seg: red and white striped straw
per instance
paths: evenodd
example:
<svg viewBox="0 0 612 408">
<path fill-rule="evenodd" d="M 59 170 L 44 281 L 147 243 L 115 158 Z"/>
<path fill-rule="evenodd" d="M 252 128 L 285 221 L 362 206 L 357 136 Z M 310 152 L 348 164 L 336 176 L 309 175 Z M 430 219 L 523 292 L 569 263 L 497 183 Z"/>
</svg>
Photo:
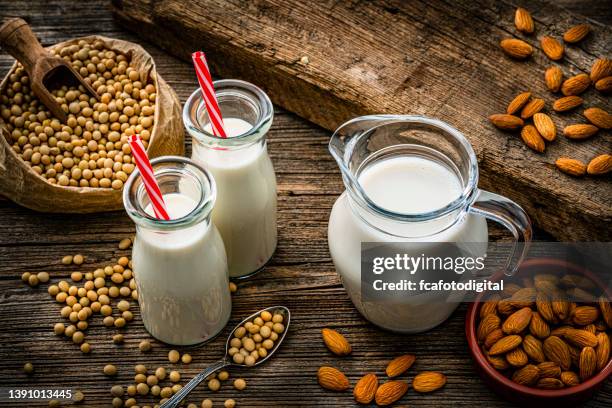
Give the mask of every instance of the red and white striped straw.
<svg viewBox="0 0 612 408">
<path fill-rule="evenodd" d="M 223 121 L 216 97 L 212 79 L 206 60 L 205 54 L 201 51 L 197 51 L 192 54 L 192 58 L 200 87 L 206 107 L 211 123 L 212 130 L 214 135 L 219 137 L 226 138 L 227 134 L 224 127 Z"/>
<path fill-rule="evenodd" d="M 140 171 L 147 193 L 151 201 L 154 213 L 158 219 L 169 220 L 170 218 L 160 189 L 155 178 L 153 170 L 139 135 L 130 135 L 128 140 L 131 150 L 132 156 L 135 160 L 137 166 Z"/>
</svg>

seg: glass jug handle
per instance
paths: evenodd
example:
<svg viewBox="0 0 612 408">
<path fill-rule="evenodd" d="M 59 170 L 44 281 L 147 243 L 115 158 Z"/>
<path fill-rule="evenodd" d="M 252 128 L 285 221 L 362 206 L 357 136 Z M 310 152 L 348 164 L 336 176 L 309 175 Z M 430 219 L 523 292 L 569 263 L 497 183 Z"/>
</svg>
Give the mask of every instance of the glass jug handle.
<svg viewBox="0 0 612 408">
<path fill-rule="evenodd" d="M 512 277 L 527 254 L 533 234 L 531 223 L 528 215 L 519 205 L 503 196 L 483 190 L 479 190 L 478 195 L 470 208 L 470 213 L 481 215 L 488 219 L 498 222 L 508 229 L 514 236 L 515 242 L 510 255 L 505 266 L 505 274 Z"/>
</svg>

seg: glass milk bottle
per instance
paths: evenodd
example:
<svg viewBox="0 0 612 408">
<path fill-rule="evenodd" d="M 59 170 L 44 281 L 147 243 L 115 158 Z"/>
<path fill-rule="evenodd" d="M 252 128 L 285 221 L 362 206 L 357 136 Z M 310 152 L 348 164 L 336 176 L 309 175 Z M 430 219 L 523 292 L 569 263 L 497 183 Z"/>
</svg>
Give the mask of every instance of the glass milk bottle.
<svg viewBox="0 0 612 408">
<path fill-rule="evenodd" d="M 448 318 L 462 300 L 456 294 L 404 293 L 391 294 L 392 299 L 378 300 L 364 299 L 361 283 L 361 243 L 385 243 L 389 248 L 404 252 L 408 248 L 410 256 L 417 257 L 423 254 L 433 257 L 442 255 L 450 242 L 463 251 L 463 256 L 485 256 L 488 237 L 486 218 L 498 222 L 510 230 L 518 243 L 506 266 L 507 273 L 513 273 L 524 256 L 532 235 L 530 219 L 520 206 L 505 197 L 478 189 L 478 165 L 474 151 L 466 138 L 458 130 L 439 120 L 420 116 L 396 115 L 374 115 L 356 118 L 342 125 L 331 138 L 329 148 L 340 168 L 346 189 L 335 202 L 331 212 L 328 229 L 328 243 L 335 267 L 350 298 L 362 315 L 373 323 L 386 329 L 407 333 L 421 332 L 433 328 Z M 417 273 L 413 279 L 421 279 Z"/>
<path fill-rule="evenodd" d="M 183 115 L 184 124 L 192 137 L 192 159 L 210 171 L 215 179 L 218 189 L 217 202 L 212 213 L 212 220 L 221 233 L 227 253 L 230 278 L 247 277 L 262 269 L 274 253 L 277 243 L 277 202 L 275 173 L 267 151 L 266 134 L 271 126 L 273 117 L 273 107 L 267 95 L 257 87 L 241 80 L 220 80 L 213 82 L 228 138 L 223 138 L 213 135 L 207 111 L 199 89 L 192 94 L 184 106 Z"/>
<path fill-rule="evenodd" d="M 211 212 L 215 206 L 216 194 L 215 182 L 210 173 L 189 159 L 172 156 L 164 156 L 151 161 L 152 166 L 170 216 L 170 220 L 162 220 L 155 218 L 140 172 L 136 171 L 128 180 L 123 193 L 124 204 L 127 212 L 136 225 L 136 233 L 132 253 L 133 269 L 138 291 L 138 299 L 145 328 L 156 338 L 166 343 L 176 345 L 191 345 L 210 340 L 223 329 L 230 317 L 231 303 L 226 255 L 222 239 L 211 219 Z"/>
</svg>

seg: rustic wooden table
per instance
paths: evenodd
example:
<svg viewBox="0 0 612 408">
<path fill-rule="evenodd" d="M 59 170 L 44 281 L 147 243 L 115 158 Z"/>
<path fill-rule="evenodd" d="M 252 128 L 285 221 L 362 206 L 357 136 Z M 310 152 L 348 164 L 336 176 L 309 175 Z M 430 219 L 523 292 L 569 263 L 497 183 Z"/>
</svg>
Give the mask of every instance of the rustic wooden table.
<svg viewBox="0 0 612 408">
<path fill-rule="evenodd" d="M 230 374 L 246 378 L 249 387 L 240 393 L 227 384 L 214 395 L 201 386 L 187 401 L 199 403 L 204 398 L 212 398 L 219 407 L 226 398 L 233 398 L 243 407 L 294 406 L 355 406 L 350 393 L 333 393 L 321 389 L 316 382 L 316 370 L 323 363 L 342 368 L 353 384 L 365 371 L 382 374 L 388 359 L 405 352 L 417 354 L 417 361 L 407 376 L 409 381 L 418 370 L 438 370 L 448 375 L 448 383 L 443 389 L 429 395 L 418 395 L 410 390 L 396 406 L 511 406 L 487 388 L 477 375 L 468 351 L 464 335 L 465 304 L 461 306 L 448 321 L 432 331 L 418 335 L 399 335 L 382 331 L 366 321 L 357 313 L 344 291 L 331 262 L 326 240 L 327 221 L 332 204 L 343 188 L 339 172 L 327 151 L 328 133 L 287 112 L 277 109 L 268 144 L 278 179 L 279 201 L 279 245 L 272 262 L 256 277 L 241 284 L 234 298 L 231 324 L 262 307 L 281 303 L 291 308 L 293 319 L 290 333 L 276 357 L 257 369 Z M 72 270 L 91 271 L 128 252 L 116 248 L 119 240 L 134 233 L 134 226 L 124 212 L 88 215 L 49 215 L 32 212 L 0 198 L 0 317 L 0 387 L 64 386 L 82 390 L 86 397 L 82 406 L 110 406 L 109 388 L 116 383 L 126 385 L 132 382 L 134 364 L 171 367 L 166 358 L 169 347 L 153 340 L 145 331 L 136 309 L 134 321 L 123 331 L 126 343 L 117 347 L 110 339 L 117 330 L 103 327 L 99 317 L 93 320 L 86 337 L 94 349 L 90 355 L 83 355 L 74 344 L 53 335 L 53 323 L 60 321 L 59 307 L 46 292 L 47 284 L 33 289 L 19 281 L 24 271 L 49 271 L 53 282 L 68 278 Z M 174 88 L 183 102 L 196 85 L 192 67 L 141 41 L 114 22 L 104 0 L 83 2 L 57 1 L 4 1 L 0 2 L 0 17 L 19 16 L 26 18 L 45 45 L 79 36 L 98 34 L 139 42 L 154 56 L 159 72 Z M 227 329 L 219 337 L 205 346 L 181 349 L 192 354 L 194 361 L 189 365 L 177 365 L 186 379 L 222 356 Z M 320 330 L 324 327 L 335 327 L 347 336 L 354 350 L 350 357 L 340 359 L 332 355 L 322 344 Z M 608 382 L 586 407 L 612 406 L 612 382 Z M 63 255 L 81 253 L 86 256 L 85 265 L 66 267 L 59 262 Z M 102 374 L 102 366 L 114 363 L 120 369 L 117 378 L 110 380 Z M 152 339 L 154 349 L 145 355 L 136 346 L 143 339 Z M 6 55 L 0 55 L 0 74 L 5 74 L 13 60 Z M 28 360 L 35 365 L 35 374 L 28 378 L 21 369 Z M 500 230 L 493 228 L 494 239 L 505 239 Z M 141 405 L 153 405 L 153 399 L 142 399 Z"/>
</svg>

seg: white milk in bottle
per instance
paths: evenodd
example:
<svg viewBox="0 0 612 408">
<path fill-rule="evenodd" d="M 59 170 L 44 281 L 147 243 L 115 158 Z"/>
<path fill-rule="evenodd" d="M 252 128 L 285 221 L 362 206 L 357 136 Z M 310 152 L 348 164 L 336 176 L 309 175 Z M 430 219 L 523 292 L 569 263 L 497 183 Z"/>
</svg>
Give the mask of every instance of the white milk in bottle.
<svg viewBox="0 0 612 408">
<path fill-rule="evenodd" d="M 273 255 L 277 242 L 277 214 L 276 177 L 267 149 L 265 136 L 272 122 L 272 105 L 263 91 L 246 82 L 233 80 L 222 80 L 214 83 L 219 105 L 222 112 L 227 139 L 214 136 L 205 111 L 199 89 L 191 95 L 184 108 L 184 120 L 193 139 L 192 159 L 210 171 L 215 179 L 218 191 L 216 204 L 212 214 L 212 220 L 219 230 L 226 248 L 230 276 L 236 278 L 248 276 L 261 269 Z"/>
<path fill-rule="evenodd" d="M 146 329 L 156 338 L 169 344 L 180 345 L 196 344 L 210 339 L 220 332 L 228 321 L 231 311 L 231 303 L 226 256 L 222 239 L 210 218 L 210 208 L 214 203 L 214 187 L 211 193 L 205 193 L 206 187 L 195 185 L 192 180 L 178 179 L 173 190 L 181 190 L 162 194 L 170 217 L 170 221 L 156 221 L 150 202 L 142 210 L 150 217 L 144 219 L 144 214 L 134 214 L 143 208 L 138 204 L 125 205 L 137 225 L 137 232 L 134 242 L 132 256 L 133 268 L 138 291 L 141 314 Z M 212 203 L 202 206 L 200 199 L 201 194 L 213 194 Z M 199 170 L 192 165 L 188 165 L 191 173 Z M 130 201 L 139 195 L 131 195 Z M 164 183 L 159 186 L 164 192 Z M 173 221 L 179 224 L 172 226 Z"/>
<path fill-rule="evenodd" d="M 414 255 L 420 255 L 421 249 L 417 243 L 446 242 L 487 242 L 487 226 L 484 218 L 469 215 L 446 230 L 441 231 L 447 220 L 433 220 L 426 223 L 415 223 L 399 224 L 391 220 L 386 220 L 364 211 L 360 211 L 345 191 L 334 204 L 330 218 L 328 233 L 329 246 L 335 266 L 351 299 L 358 309 L 367 319 L 384 328 L 404 332 L 420 332 L 435 326 L 447 318 L 458 305 L 444 301 L 432 302 L 426 295 L 420 299 L 404 295 L 393 305 L 386 301 L 384 305 L 361 301 L 361 242 L 414 242 Z M 358 182 L 369 198 L 379 207 L 394 212 L 408 214 L 426 213 L 443 207 L 458 198 L 462 192 L 461 182 L 452 171 L 440 163 L 418 156 L 397 156 L 372 163 L 362 170 L 358 178 Z M 425 244 L 429 254 L 432 250 L 431 244 Z M 401 236 L 422 237 L 407 239 Z"/>
</svg>

